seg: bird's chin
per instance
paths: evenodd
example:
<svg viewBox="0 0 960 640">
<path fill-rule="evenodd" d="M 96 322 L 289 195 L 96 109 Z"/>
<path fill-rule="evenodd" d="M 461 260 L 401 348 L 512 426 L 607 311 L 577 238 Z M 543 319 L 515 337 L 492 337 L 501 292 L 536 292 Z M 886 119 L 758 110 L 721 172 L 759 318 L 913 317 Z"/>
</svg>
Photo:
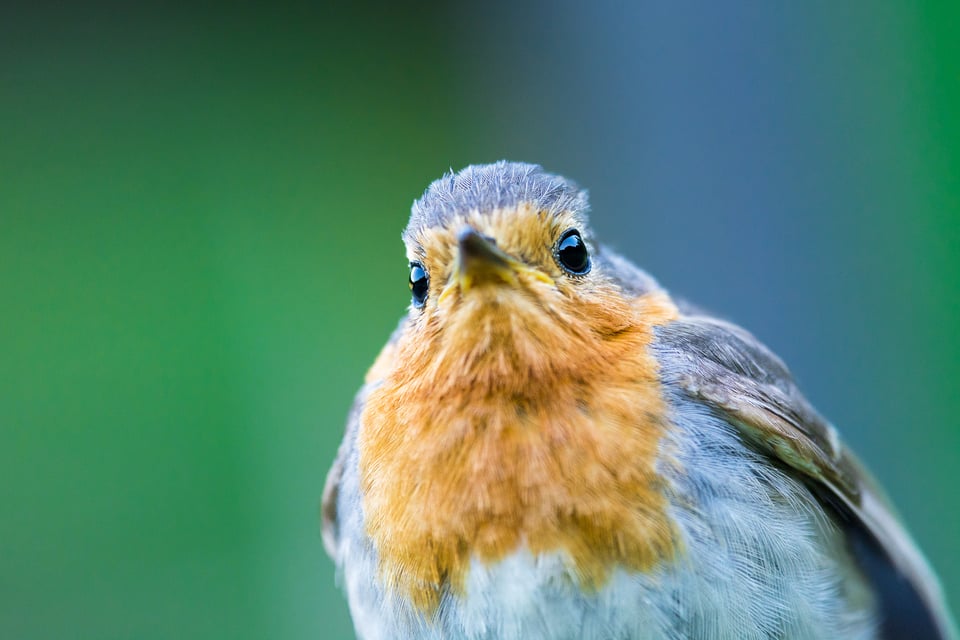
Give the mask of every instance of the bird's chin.
<svg viewBox="0 0 960 640">
<path fill-rule="evenodd" d="M 506 268 L 477 277 L 477 274 L 463 274 L 452 279 L 439 297 L 438 308 L 454 311 L 467 308 L 471 313 L 500 312 L 514 309 L 520 311 L 527 308 L 543 310 L 545 305 L 554 303 L 558 292 L 556 284 L 550 277 L 538 270 L 527 268 L 520 269 Z"/>
<path fill-rule="evenodd" d="M 556 302 L 539 287 L 535 288 L 519 284 L 486 283 L 480 286 L 473 287 L 468 291 L 459 291 L 450 300 L 450 304 L 441 307 L 441 312 L 444 316 L 444 323 L 452 326 L 468 335 L 483 332 L 498 334 L 511 334 L 518 331 L 544 331 L 552 313 L 543 313 L 554 307 Z"/>
</svg>

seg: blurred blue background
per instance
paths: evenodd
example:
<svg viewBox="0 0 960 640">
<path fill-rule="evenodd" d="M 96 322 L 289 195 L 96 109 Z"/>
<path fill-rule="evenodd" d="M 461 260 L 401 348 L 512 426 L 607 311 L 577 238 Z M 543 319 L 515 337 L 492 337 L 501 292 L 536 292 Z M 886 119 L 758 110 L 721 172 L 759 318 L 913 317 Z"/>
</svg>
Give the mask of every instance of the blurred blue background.
<svg viewBox="0 0 960 640">
<path fill-rule="evenodd" d="M 960 601 L 960 431 L 960 123 L 960 11 L 951 3 L 728 3 L 724 4 L 497 2 L 330 6 L 311 4 L 5 4 L 0 11 L 0 486 L 0 637 L 12 638 L 350 638 L 350 620 L 319 538 L 319 497 L 354 390 L 407 304 L 405 259 L 399 238 L 412 200 L 446 169 L 504 158 L 542 163 L 591 189 L 596 232 L 654 274 L 668 289 L 751 329 L 786 359 L 809 396 L 877 473 L 942 578 L 955 609 Z"/>
</svg>

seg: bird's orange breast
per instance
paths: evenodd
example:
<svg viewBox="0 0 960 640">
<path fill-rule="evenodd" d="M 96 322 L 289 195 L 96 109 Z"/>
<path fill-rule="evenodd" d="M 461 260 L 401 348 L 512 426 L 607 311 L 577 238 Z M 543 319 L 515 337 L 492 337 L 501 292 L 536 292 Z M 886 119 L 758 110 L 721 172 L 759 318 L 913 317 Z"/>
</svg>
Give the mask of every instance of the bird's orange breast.
<svg viewBox="0 0 960 640">
<path fill-rule="evenodd" d="M 678 313 L 666 294 L 654 293 L 630 301 L 613 292 L 571 310 L 568 317 L 545 318 L 536 312 L 489 313 L 469 326 L 406 332 L 384 351 L 371 373 L 382 382 L 368 396 L 358 436 L 365 527 L 379 554 L 381 579 L 427 614 L 436 609 L 444 587 L 460 593 L 471 559 L 491 564 L 524 547 L 533 554 L 563 552 L 574 577 L 587 591 L 601 586 L 614 567 L 643 571 L 676 554 L 675 530 L 668 517 L 662 483 L 655 469 L 661 438 L 669 427 L 656 362 L 648 350 L 655 326 L 670 321 Z"/>
</svg>

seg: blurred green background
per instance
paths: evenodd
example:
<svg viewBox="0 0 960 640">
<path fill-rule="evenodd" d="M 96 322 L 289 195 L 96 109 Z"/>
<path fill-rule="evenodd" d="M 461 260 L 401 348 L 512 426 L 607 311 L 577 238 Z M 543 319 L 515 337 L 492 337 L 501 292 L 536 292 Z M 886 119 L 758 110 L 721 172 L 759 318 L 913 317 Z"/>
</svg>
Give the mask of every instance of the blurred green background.
<svg viewBox="0 0 960 640">
<path fill-rule="evenodd" d="M 960 32 L 952 3 L 810 3 L 790 8 L 743 3 L 687 11 L 671 4 L 501 3 L 327 6 L 318 4 L 3 4 L 0 25 L 0 638 L 350 638 L 350 619 L 319 537 L 319 497 L 354 390 L 408 302 L 401 232 L 411 201 L 444 170 L 503 157 L 538 162 L 592 189 L 596 230 L 675 291 L 751 329 L 788 360 L 810 397 L 838 426 L 884 483 L 943 580 L 954 607 L 960 603 L 960 392 Z"/>
</svg>

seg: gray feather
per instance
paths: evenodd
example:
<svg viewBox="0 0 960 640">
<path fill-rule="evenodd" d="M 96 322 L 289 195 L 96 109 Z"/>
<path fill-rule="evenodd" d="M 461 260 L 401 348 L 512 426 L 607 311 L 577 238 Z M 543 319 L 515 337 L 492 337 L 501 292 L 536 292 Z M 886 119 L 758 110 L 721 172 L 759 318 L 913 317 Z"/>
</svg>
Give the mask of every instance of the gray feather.
<svg viewBox="0 0 960 640">
<path fill-rule="evenodd" d="M 867 545 L 851 550 L 860 558 L 882 601 L 917 601 L 917 606 L 884 611 L 887 616 L 912 614 L 916 620 L 886 620 L 884 628 L 891 639 L 904 627 L 936 630 L 936 638 L 947 639 L 957 637 L 938 583 L 923 557 L 864 468 L 840 442 L 835 430 L 820 416 L 799 391 L 784 363 L 751 335 L 738 327 L 711 318 L 690 316 L 682 318 L 658 329 L 660 359 L 665 383 L 682 388 L 692 400 L 703 402 L 725 415 L 739 429 L 744 440 L 762 452 L 794 469 L 825 501 L 839 511 L 853 538 L 865 540 Z M 891 569 L 884 572 L 883 561 Z"/>
<path fill-rule="evenodd" d="M 588 207 L 587 193 L 575 183 L 560 176 L 545 172 L 539 165 L 502 161 L 493 164 L 469 166 L 456 173 L 450 172 L 431 184 L 420 199 L 413 204 L 410 221 L 404 238 L 414 236 L 423 229 L 441 226 L 451 217 L 475 210 L 483 212 L 529 203 L 539 210 L 555 215 L 565 211 L 573 212 L 584 218 Z"/>
</svg>

